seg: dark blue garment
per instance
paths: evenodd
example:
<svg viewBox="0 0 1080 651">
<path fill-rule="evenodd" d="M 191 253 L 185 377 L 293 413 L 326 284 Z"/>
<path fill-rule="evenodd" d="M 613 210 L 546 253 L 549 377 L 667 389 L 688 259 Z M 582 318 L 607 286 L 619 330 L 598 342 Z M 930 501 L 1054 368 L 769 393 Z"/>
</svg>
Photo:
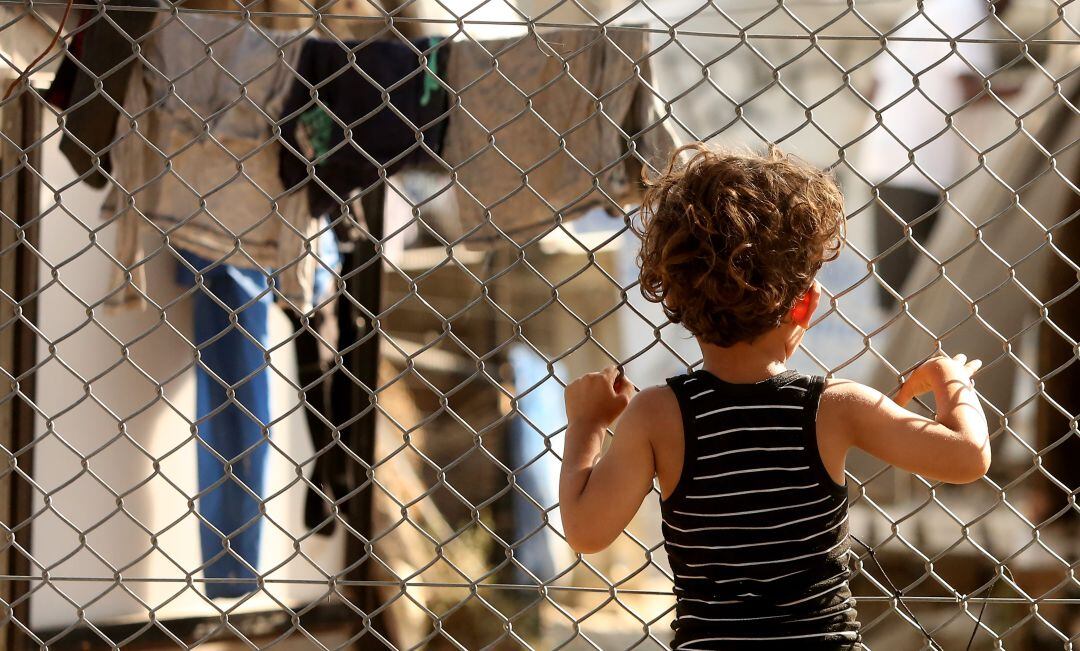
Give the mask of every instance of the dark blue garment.
<svg viewBox="0 0 1080 651">
<path fill-rule="evenodd" d="M 405 167 L 440 163 L 420 145 L 420 139 L 435 154 L 440 153 L 448 118 L 448 94 L 439 80 L 445 78 L 451 45 L 438 37 L 426 37 L 407 43 L 392 40 L 346 41 L 312 38 L 305 40 L 294 68 L 297 74 L 286 98 L 281 115 L 281 147 L 279 153 L 279 171 L 284 187 L 291 190 L 306 186 L 312 215 L 335 213 L 380 179 L 380 167 L 389 175 Z"/>
<path fill-rule="evenodd" d="M 206 579 L 246 579 L 237 583 L 207 582 L 205 591 L 208 597 L 236 597 L 254 592 L 262 524 L 257 496 L 263 496 L 270 423 L 268 349 L 268 312 L 271 301 L 266 272 L 256 269 L 242 269 L 226 264 L 215 264 L 183 250 L 182 257 L 202 275 L 203 287 L 194 294 L 194 330 L 201 363 L 196 366 L 197 389 L 198 461 L 199 511 L 206 522 L 199 527 Z M 182 264 L 178 265 L 177 280 L 182 286 L 194 286 L 197 278 Z M 236 325 L 230 324 L 230 309 L 236 312 Z M 228 389 L 235 391 L 234 400 L 227 396 Z M 231 464 L 231 478 L 226 471 L 226 463 Z"/>
</svg>

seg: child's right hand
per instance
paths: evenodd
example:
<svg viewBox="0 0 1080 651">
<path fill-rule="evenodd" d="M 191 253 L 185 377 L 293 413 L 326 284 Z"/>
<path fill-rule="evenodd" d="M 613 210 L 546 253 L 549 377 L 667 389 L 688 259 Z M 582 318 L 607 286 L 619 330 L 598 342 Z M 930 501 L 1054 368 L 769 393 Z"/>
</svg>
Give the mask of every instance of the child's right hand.
<svg viewBox="0 0 1080 651">
<path fill-rule="evenodd" d="M 575 380 L 565 388 L 565 401 L 568 424 L 591 429 L 608 427 L 623 413 L 634 393 L 634 388 L 630 381 L 614 367 L 609 367 L 600 372 L 588 373 Z"/>
<path fill-rule="evenodd" d="M 958 381 L 971 385 L 971 377 L 982 365 L 981 360 L 975 359 L 968 361 L 966 355 L 959 354 L 952 357 L 942 355 L 929 359 L 913 371 L 900 388 L 894 400 L 901 406 L 905 406 L 917 396 L 934 391 L 934 389 L 952 381 Z"/>
</svg>

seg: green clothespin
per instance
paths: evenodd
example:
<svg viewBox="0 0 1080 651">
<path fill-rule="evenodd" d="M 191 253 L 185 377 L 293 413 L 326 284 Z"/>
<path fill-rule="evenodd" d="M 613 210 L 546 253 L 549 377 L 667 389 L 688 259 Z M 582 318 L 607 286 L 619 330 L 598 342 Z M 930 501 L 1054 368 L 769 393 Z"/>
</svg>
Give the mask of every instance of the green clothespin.
<svg viewBox="0 0 1080 651">
<path fill-rule="evenodd" d="M 430 102 L 434 93 L 438 93 L 441 88 L 439 82 L 437 73 L 438 67 L 437 63 L 439 51 L 437 48 L 425 57 L 426 63 L 426 69 L 423 87 L 423 92 L 419 101 L 421 106 L 427 106 Z M 441 41 L 441 38 L 432 38 L 431 45 L 433 46 Z"/>
</svg>

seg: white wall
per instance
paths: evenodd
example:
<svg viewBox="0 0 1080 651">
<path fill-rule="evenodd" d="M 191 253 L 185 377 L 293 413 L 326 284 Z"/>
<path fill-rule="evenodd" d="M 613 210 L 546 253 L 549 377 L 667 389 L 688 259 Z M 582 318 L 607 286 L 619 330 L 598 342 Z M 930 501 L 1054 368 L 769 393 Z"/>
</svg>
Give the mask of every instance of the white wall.
<svg viewBox="0 0 1080 651">
<path fill-rule="evenodd" d="M 92 321 L 80 301 L 99 301 L 111 281 L 109 258 L 90 244 L 89 229 L 99 227 L 98 209 L 104 194 L 81 184 L 60 191 L 74 176 L 52 137 L 45 146 L 41 241 L 41 278 L 39 360 L 49 359 L 37 372 L 37 402 L 40 415 L 36 431 L 34 477 L 42 492 L 34 501 L 33 555 L 54 580 L 35 591 L 31 604 L 31 623 L 37 630 L 65 625 L 78 619 L 77 605 L 85 607 L 86 618 L 98 625 L 120 619 L 145 619 L 150 607 L 161 617 L 217 612 L 182 578 L 201 564 L 197 523 L 187 499 L 196 492 L 195 446 L 189 441 L 195 396 L 192 365 L 190 300 L 169 309 L 165 322 L 154 312 L 94 308 Z M 267 493 L 275 496 L 268 504 L 269 521 L 263 526 L 262 570 L 273 568 L 268 579 L 320 579 L 316 564 L 329 574 L 342 568 L 342 534 L 327 539 L 314 537 L 302 541 L 302 551 L 312 561 L 292 557 L 292 538 L 309 534 L 302 521 L 303 485 L 297 485 L 293 459 L 303 460 L 312 453 L 302 412 L 295 412 L 273 428 L 272 437 L 280 451 L 271 451 Z M 182 291 L 172 281 L 174 264 L 160 255 L 150 267 L 150 295 L 165 301 Z M 324 593 L 322 585 L 277 585 L 267 589 L 286 602 L 310 601 Z M 296 404 L 296 392 L 276 375 L 272 387 L 275 418 Z M 291 345 L 273 353 L 272 364 L 284 377 L 295 377 L 295 359 Z M 272 342 L 288 334 L 288 320 L 276 310 L 272 314 Z M 243 609 L 275 606 L 266 595 L 244 602 Z M 124 361 L 120 347 L 107 333 L 131 344 L 129 360 Z M 113 233 L 107 228 L 98 241 L 106 250 L 112 246 Z M 100 582 L 60 581 L 60 577 L 102 577 Z M 122 587 L 113 584 L 114 567 L 126 580 Z M 56 344 L 52 356 L 46 339 Z M 155 549 L 149 531 L 158 535 Z M 138 581 L 147 578 L 181 581 Z M 121 511 L 116 494 L 123 496 Z"/>
</svg>

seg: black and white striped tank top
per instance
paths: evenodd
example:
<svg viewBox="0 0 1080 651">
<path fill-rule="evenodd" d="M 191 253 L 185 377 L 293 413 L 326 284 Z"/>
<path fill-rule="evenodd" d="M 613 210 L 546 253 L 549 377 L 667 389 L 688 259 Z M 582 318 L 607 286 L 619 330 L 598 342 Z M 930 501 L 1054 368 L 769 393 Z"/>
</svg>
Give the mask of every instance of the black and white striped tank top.
<svg viewBox="0 0 1080 651">
<path fill-rule="evenodd" d="M 675 581 L 676 610 L 674 650 L 731 649 L 860 649 L 859 625 L 848 585 L 848 507 L 846 489 L 833 481 L 821 461 L 817 447 L 815 421 L 824 379 L 787 371 L 757 384 L 731 384 L 703 370 L 668 380 L 682 411 L 685 443 L 683 470 L 675 490 L 662 504 L 664 542 Z"/>
</svg>

